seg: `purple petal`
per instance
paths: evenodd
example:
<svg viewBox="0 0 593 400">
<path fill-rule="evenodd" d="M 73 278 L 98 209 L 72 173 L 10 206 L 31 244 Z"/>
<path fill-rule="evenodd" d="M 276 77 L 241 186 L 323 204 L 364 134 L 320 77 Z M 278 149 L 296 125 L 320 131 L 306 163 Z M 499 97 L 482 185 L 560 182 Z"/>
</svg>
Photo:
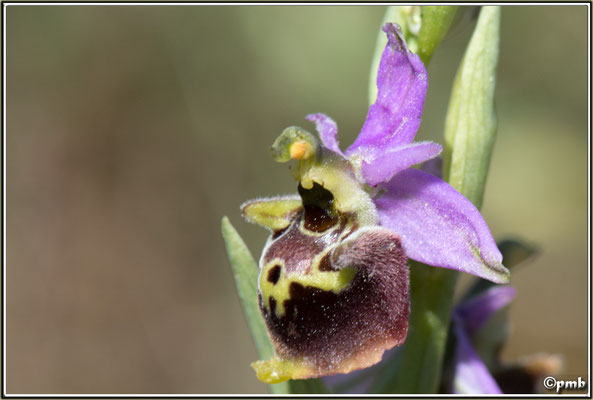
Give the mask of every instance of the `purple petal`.
<svg viewBox="0 0 593 400">
<path fill-rule="evenodd" d="M 443 150 L 439 144 L 431 142 L 417 142 L 388 150 L 380 154 L 374 159 L 370 160 L 366 159 L 362 162 L 362 172 L 366 183 L 372 186 L 382 182 L 386 182 L 399 172 L 404 170 L 416 164 L 421 163 L 437 156 Z"/>
<path fill-rule="evenodd" d="M 455 360 L 455 366 L 453 382 L 453 393 L 458 394 L 502 394 L 501 390 L 485 365 L 474 350 L 469 338 L 459 322 L 453 319 L 453 327 L 456 337 Z"/>
<path fill-rule="evenodd" d="M 396 25 L 389 23 L 383 26 L 383 31 L 387 33 L 388 43 L 384 51 L 380 62 L 377 79 L 378 93 L 376 102 L 370 107 L 365 123 L 357 139 L 346 153 L 350 155 L 360 155 L 364 159 L 371 158 L 392 148 L 401 146 L 412 142 L 419 126 L 428 84 L 426 69 L 419 57 L 408 50 L 404 39 Z"/>
<path fill-rule="evenodd" d="M 495 312 L 508 305 L 515 298 L 515 289 L 510 286 L 496 286 L 472 298 L 456 307 L 455 312 L 458 318 L 468 335 L 471 336 L 477 332 L 483 325 Z"/>
<path fill-rule="evenodd" d="M 342 155 L 337 138 L 337 124 L 329 117 L 320 113 L 316 114 L 311 114 L 306 117 L 307 120 L 313 122 L 316 126 L 318 132 L 323 146 Z"/>
<path fill-rule="evenodd" d="M 475 206 L 461 194 L 445 182 L 440 179 L 420 170 L 409 169 L 399 173 L 390 181 L 382 186 L 388 191 L 376 200 L 380 224 L 400 235 L 403 246 L 409 258 L 431 265 L 467 272 L 496 283 L 507 283 L 509 279 L 509 272 L 501 263 L 502 257 L 485 221 Z"/>
</svg>

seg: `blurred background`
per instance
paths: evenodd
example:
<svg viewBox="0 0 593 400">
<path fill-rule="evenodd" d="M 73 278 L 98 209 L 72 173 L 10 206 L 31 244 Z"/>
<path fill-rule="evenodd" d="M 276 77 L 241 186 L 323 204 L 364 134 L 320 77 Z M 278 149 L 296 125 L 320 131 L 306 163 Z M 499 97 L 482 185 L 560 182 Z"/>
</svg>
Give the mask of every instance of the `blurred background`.
<svg viewBox="0 0 593 400">
<path fill-rule="evenodd" d="M 239 303 L 220 232 L 221 217 L 227 214 L 258 259 L 268 233 L 241 220 L 238 205 L 250 198 L 295 192 L 296 187 L 285 165 L 274 164 L 267 150 L 270 144 L 289 124 L 313 128 L 304 118 L 310 112 L 325 112 L 338 122 L 342 147 L 351 144 L 366 117 L 369 67 L 385 7 L 291 6 L 10 6 L 6 8 L 7 171 L 6 372 L 8 393 L 265 393 L 248 364 L 258 359 Z M 564 374 L 585 376 L 587 371 L 587 145 L 587 6 L 504 6 L 496 100 L 500 127 L 482 211 L 496 238 L 516 235 L 540 247 L 539 257 L 514 271 L 511 282 L 518 294 L 511 308 L 512 332 L 502 358 L 508 361 L 540 351 L 564 355 Z M 430 87 L 418 139 L 440 141 L 452 80 L 474 25 L 468 22 L 455 27 L 436 52 L 428 68 Z"/>
</svg>

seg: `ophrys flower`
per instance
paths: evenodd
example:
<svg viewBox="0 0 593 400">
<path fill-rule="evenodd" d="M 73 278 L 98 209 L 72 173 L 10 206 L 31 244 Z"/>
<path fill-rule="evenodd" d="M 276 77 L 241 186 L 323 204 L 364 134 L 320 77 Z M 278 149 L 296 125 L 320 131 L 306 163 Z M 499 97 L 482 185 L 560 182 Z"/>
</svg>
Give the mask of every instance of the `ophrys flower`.
<svg viewBox="0 0 593 400">
<path fill-rule="evenodd" d="M 343 154 L 338 146 L 336 123 L 324 114 L 312 114 L 306 118 L 315 123 L 321 140 L 299 127 L 288 127 L 272 146 L 273 157 L 280 162 L 293 161 L 293 174 L 298 183 L 299 195 L 253 200 L 241 206 L 246 219 L 271 229 L 272 234 L 265 247 L 260 262 L 259 294 L 260 304 L 277 356 L 271 360 L 253 363 L 259 378 L 269 383 L 347 372 L 369 366 L 379 361 L 385 350 L 401 344 L 406 338 L 409 310 L 407 257 L 432 265 L 464 271 L 500 283 L 508 281 L 508 270 L 501 265 L 502 257 L 479 211 L 462 195 L 438 177 L 410 167 L 438 156 L 441 146 L 431 142 L 412 142 L 420 123 L 428 82 L 425 68 L 418 56 L 410 52 L 396 26 L 387 23 L 383 28 L 389 38 L 379 68 L 377 81 L 378 93 L 376 102 L 371 106 L 365 123 L 356 141 Z"/>
</svg>

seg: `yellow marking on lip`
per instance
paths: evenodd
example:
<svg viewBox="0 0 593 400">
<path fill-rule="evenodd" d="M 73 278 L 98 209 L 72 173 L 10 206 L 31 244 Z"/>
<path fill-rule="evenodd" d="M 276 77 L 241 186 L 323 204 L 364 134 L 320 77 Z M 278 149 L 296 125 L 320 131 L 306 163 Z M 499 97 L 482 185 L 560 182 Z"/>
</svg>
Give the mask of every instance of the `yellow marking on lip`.
<svg viewBox="0 0 593 400">
<path fill-rule="evenodd" d="M 279 259 L 275 259 L 267 263 L 262 269 L 259 280 L 259 286 L 264 302 L 264 306 L 270 310 L 270 297 L 273 296 L 276 301 L 276 306 L 275 311 L 276 315 L 281 316 L 285 314 L 284 301 L 290 299 L 290 284 L 297 283 L 305 287 L 312 287 L 327 291 L 331 291 L 337 294 L 348 287 L 356 273 L 356 269 L 351 267 L 342 268 L 338 271 L 319 271 L 319 261 L 330 251 L 326 251 L 317 255 L 312 262 L 313 266 L 309 274 L 293 274 L 288 277 L 285 274 L 283 261 Z M 276 284 L 268 281 L 268 273 L 275 265 L 280 265 L 282 269 L 280 277 Z"/>
</svg>

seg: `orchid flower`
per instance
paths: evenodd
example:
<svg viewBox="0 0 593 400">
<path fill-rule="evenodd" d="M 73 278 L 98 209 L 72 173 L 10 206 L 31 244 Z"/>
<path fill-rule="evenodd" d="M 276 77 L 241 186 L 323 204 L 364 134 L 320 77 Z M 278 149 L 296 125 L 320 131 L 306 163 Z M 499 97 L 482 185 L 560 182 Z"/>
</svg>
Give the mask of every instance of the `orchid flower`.
<svg viewBox="0 0 593 400">
<path fill-rule="evenodd" d="M 298 182 L 299 195 L 251 200 L 243 204 L 242 211 L 246 219 L 270 229 L 271 235 L 262 253 L 258 286 L 259 304 L 276 354 L 271 360 L 252 363 L 260 380 L 270 383 L 345 373 L 373 365 L 380 361 L 384 351 L 403 344 L 407 334 L 409 307 L 409 276 L 407 257 L 429 265 L 466 272 L 497 283 L 508 283 L 509 272 L 502 264 L 502 257 L 485 221 L 475 206 L 446 182 L 431 174 L 411 167 L 436 157 L 441 151 L 441 145 L 431 142 L 412 142 L 420 125 L 428 82 L 426 69 L 418 56 L 409 51 L 402 35 L 395 25 L 388 23 L 382 26 L 388 40 L 380 62 L 377 78 L 378 93 L 357 140 L 343 153 L 338 144 L 336 123 L 325 114 L 310 114 L 307 119 L 315 124 L 320 139 L 299 127 L 288 127 L 272 145 L 272 156 L 279 162 L 292 161 L 293 176 Z"/>
</svg>

